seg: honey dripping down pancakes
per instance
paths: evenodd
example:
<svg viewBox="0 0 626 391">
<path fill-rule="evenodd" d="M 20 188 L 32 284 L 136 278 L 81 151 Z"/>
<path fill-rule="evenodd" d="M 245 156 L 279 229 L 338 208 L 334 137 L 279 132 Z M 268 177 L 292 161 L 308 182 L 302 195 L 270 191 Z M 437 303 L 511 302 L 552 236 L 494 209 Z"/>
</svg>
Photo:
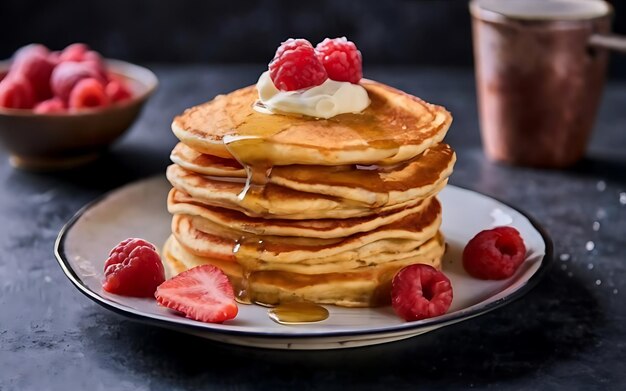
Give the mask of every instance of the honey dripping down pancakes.
<svg viewBox="0 0 626 391">
<path fill-rule="evenodd" d="M 356 84 L 309 72 L 317 78 L 309 87 L 291 91 L 277 88 L 308 82 L 271 72 L 278 66 L 275 59 L 256 85 L 238 90 L 189 109 L 174 119 L 171 128 L 180 141 L 170 155 L 174 164 L 167 168 L 167 177 L 173 187 L 166 203 L 172 216 L 172 234 L 164 246 L 163 258 L 170 274 L 174 275 L 196 266 L 209 264 L 220 268 L 229 278 L 240 301 L 270 305 L 305 302 L 353 307 L 370 307 L 390 304 L 390 280 L 403 267 L 414 264 L 426 264 L 439 269 L 446 244 L 440 231 L 442 208 L 436 196 L 447 183 L 455 162 L 454 150 L 442 141 L 453 119 L 445 109 L 378 82 L 362 79 Z M 319 116 L 310 113 L 319 109 Z"/>
</svg>

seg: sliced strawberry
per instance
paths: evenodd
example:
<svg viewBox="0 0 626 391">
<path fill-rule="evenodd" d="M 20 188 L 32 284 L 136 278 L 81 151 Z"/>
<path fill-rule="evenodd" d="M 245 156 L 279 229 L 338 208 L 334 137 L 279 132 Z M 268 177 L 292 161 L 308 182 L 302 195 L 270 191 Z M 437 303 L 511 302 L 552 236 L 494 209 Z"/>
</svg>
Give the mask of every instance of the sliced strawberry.
<svg viewBox="0 0 626 391">
<path fill-rule="evenodd" d="M 161 284 L 157 289 L 155 295 L 158 303 L 163 306 L 183 313 L 186 317 L 204 322 L 219 323 L 234 318 L 238 312 L 237 302 L 235 302 L 233 289 L 226 275 L 217 267 L 210 265 L 201 265 L 188 270 Z"/>
<path fill-rule="evenodd" d="M 107 106 L 109 103 L 109 98 L 106 96 L 103 84 L 99 80 L 92 78 L 87 78 L 82 80 L 81 80 L 75 85 L 70 94 L 69 101 L 69 107 L 76 110 L 81 109 Z"/>
<path fill-rule="evenodd" d="M 160 258 L 153 245 L 141 239 L 131 238 L 120 243 L 112 249 L 104 265 L 105 279 L 103 285 L 103 289 L 111 293 L 127 296 L 144 297 L 153 297 L 154 293 L 159 285 L 165 280 L 164 273 L 164 269 Z"/>
<path fill-rule="evenodd" d="M 112 102 L 117 102 L 129 99 L 132 95 L 128 88 L 120 81 L 116 80 L 112 80 L 105 86 L 105 92 L 111 101 Z"/>
</svg>

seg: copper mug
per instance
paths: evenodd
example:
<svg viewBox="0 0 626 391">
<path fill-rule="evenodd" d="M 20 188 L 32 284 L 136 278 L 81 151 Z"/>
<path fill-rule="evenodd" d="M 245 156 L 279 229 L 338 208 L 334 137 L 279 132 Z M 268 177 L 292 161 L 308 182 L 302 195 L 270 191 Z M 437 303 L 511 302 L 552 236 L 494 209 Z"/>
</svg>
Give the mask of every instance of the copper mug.
<svg viewBox="0 0 626 391">
<path fill-rule="evenodd" d="M 547 167 L 563 167 L 573 164 L 583 156 L 592 131 L 603 88 L 608 59 L 608 49 L 626 51 L 626 38 L 611 35 L 612 6 L 603 0 L 472 0 L 470 4 L 473 32 L 475 64 L 481 132 L 485 152 L 490 159 L 517 165 Z"/>
</svg>

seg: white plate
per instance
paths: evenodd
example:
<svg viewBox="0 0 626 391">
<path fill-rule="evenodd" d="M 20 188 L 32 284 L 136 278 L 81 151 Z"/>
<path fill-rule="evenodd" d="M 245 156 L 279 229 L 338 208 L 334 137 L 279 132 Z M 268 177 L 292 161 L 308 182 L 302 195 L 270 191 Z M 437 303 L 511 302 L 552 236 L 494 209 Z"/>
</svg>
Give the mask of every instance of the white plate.
<svg viewBox="0 0 626 391">
<path fill-rule="evenodd" d="M 328 349 L 370 345 L 405 339 L 485 313 L 520 297 L 537 282 L 552 260 L 551 242 L 539 227 L 520 212 L 498 201 L 475 192 L 448 185 L 439 195 L 444 210 L 442 230 L 449 246 L 443 261 L 444 271 L 451 281 L 454 291 L 454 299 L 448 313 L 442 316 L 415 322 L 405 322 L 394 315 L 390 307 L 367 309 L 352 309 L 328 306 L 330 317 L 323 322 L 290 326 L 280 325 L 269 319 L 266 308 L 254 305 L 241 305 L 237 318 L 222 324 L 208 324 L 187 319 L 159 306 L 151 299 L 128 298 L 107 293 L 101 287 L 104 260 L 112 247 L 127 237 L 140 237 L 161 246 L 170 233 L 170 216 L 166 209 L 166 195 L 171 186 L 163 177 L 157 177 L 139 181 L 125 186 L 88 205 L 76 214 L 61 231 L 55 246 L 56 257 L 65 274 L 81 292 L 104 307 L 134 319 L 227 343 L 279 349 Z M 527 258 L 513 278 L 502 281 L 483 281 L 468 276 L 462 268 L 460 255 L 465 244 L 479 231 L 497 225 L 510 225 L 520 230 L 527 247 Z"/>
</svg>

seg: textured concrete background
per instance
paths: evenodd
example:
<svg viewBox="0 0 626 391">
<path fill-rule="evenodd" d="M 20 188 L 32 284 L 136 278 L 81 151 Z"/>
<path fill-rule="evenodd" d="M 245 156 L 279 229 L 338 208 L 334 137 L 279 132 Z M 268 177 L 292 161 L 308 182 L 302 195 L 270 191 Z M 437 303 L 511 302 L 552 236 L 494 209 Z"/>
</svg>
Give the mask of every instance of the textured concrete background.
<svg viewBox="0 0 626 391">
<path fill-rule="evenodd" d="M 384 1 L 342 0 L 293 1 L 285 0 L 239 0 L 217 1 L 191 0 L 94 0 L 87 1 L 54 0 L 3 0 L 0 4 L 0 58 L 6 58 L 19 46 L 32 42 L 42 42 L 57 49 L 77 40 L 87 42 L 107 56 L 141 62 L 199 62 L 206 63 L 243 62 L 268 63 L 279 42 L 289 37 L 304 37 L 315 43 L 328 36 L 347 36 L 356 42 L 365 55 L 365 66 L 373 64 L 403 64 L 427 66 L 470 67 L 472 63 L 470 19 L 466 0 L 388 0 Z M 612 0 L 616 11 L 615 30 L 626 35 L 626 0 Z M 611 75 L 626 77 L 626 56 L 614 55 Z"/>
<path fill-rule="evenodd" d="M 229 346 L 132 322 L 104 309 L 83 296 L 67 280 L 53 257 L 53 244 L 58 230 L 82 205 L 110 189 L 145 176 L 164 173 L 175 140 L 169 129 L 171 118 L 183 109 L 223 92 L 254 82 L 263 65 L 246 67 L 154 66 L 162 85 L 131 132 L 100 161 L 79 169 L 57 174 L 36 174 L 10 169 L 4 151 L 0 153 L 0 391 L 91 390 L 166 391 L 205 389 L 382 389 L 386 390 L 423 389 L 442 390 L 468 388 L 507 390 L 626 390 L 626 308 L 624 304 L 626 292 L 626 205 L 620 203 L 620 193 L 626 193 L 626 111 L 626 84 L 613 82 L 608 87 L 588 157 L 577 166 L 565 171 L 538 170 L 500 166 L 486 161 L 481 152 L 477 125 L 473 76 L 469 70 L 448 71 L 395 67 L 370 69 L 368 76 L 446 106 L 456 118 L 446 140 L 458 151 L 458 161 L 451 183 L 495 196 L 527 211 L 542 223 L 555 241 L 555 265 L 540 284 L 522 299 L 486 315 L 409 340 L 368 348 L 320 352 L 281 352 Z M 595 243 L 592 252 L 585 249 L 588 241 Z"/>
</svg>

